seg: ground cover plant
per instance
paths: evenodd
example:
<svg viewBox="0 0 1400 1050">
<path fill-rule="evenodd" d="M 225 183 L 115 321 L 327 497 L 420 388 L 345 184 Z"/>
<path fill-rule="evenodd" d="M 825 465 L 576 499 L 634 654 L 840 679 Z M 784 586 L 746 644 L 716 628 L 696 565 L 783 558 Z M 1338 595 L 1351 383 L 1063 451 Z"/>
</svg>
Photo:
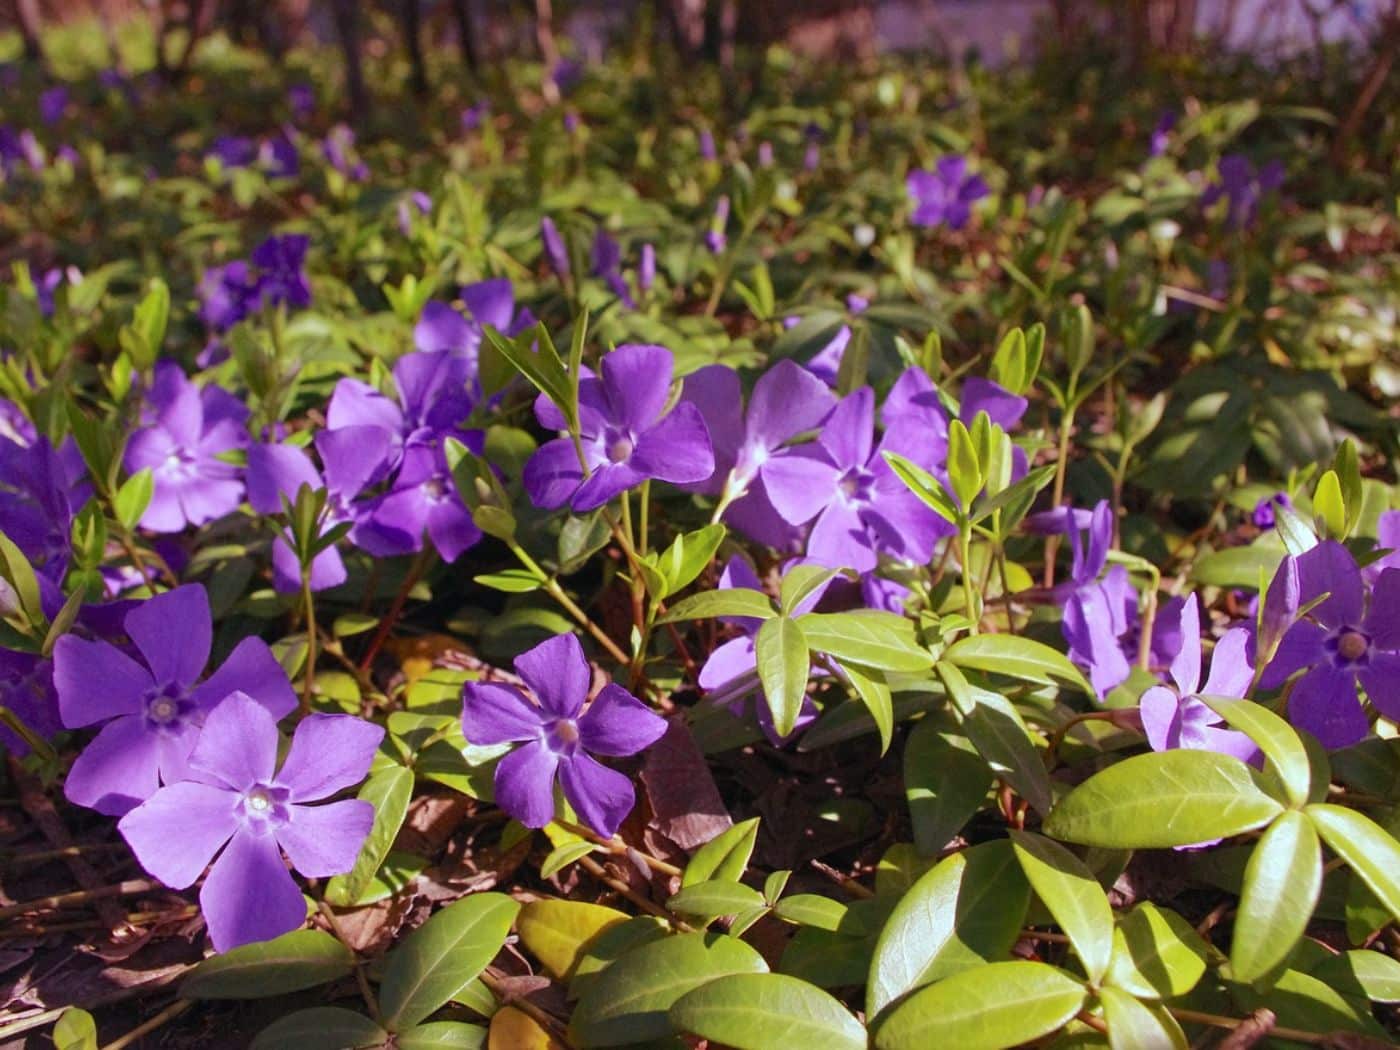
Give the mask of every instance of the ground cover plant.
<svg viewBox="0 0 1400 1050">
<path fill-rule="evenodd" d="M 367 62 L 375 109 L 345 122 L 337 49 L 308 42 L 274 61 L 215 32 L 174 76 L 135 20 L 104 56 L 89 26 L 46 33 L 47 66 L 0 64 L 0 442 L 1 1046 L 365 1047 L 968 1047 L 1390 1046 L 1400 1034 L 1400 523 L 1396 87 L 1384 81 L 1352 122 L 1367 55 L 1354 44 L 1267 64 L 1211 51 L 1124 67 L 1086 42 L 1002 67 L 890 57 L 856 65 L 760 51 L 740 99 L 732 72 L 677 61 L 639 26 L 601 62 L 503 59 L 469 77 L 435 50 L 426 100 L 391 49 Z"/>
</svg>

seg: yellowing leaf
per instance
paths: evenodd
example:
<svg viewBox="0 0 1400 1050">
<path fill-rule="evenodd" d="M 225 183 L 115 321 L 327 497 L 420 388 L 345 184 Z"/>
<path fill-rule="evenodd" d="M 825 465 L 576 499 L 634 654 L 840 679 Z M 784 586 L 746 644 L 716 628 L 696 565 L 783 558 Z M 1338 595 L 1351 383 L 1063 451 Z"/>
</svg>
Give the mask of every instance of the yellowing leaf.
<svg viewBox="0 0 1400 1050">
<path fill-rule="evenodd" d="M 579 960 L 587 946 L 597 935 L 627 920 L 627 915 L 609 907 L 583 902 L 559 900 L 537 900 L 525 904 L 517 919 L 517 931 L 523 943 L 555 980 L 570 981 Z"/>
<path fill-rule="evenodd" d="M 493 1015 L 490 1025 L 487 1046 L 489 1050 L 566 1050 L 565 1046 L 556 1040 L 537 1022 L 527 1014 L 514 1007 L 508 1006 L 499 1010 Z"/>
</svg>

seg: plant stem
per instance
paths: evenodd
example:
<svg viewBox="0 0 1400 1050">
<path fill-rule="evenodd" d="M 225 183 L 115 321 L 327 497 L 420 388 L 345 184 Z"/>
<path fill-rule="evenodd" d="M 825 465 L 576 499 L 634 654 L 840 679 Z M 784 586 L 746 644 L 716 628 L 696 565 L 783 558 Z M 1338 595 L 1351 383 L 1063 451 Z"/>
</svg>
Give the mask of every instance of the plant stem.
<svg viewBox="0 0 1400 1050">
<path fill-rule="evenodd" d="M 123 1036 L 106 1045 L 102 1050 L 123 1050 L 180 1015 L 194 1005 L 194 1000 L 178 999 L 158 1014 L 138 1026 Z"/>
<path fill-rule="evenodd" d="M 362 671 L 368 671 L 381 648 L 399 619 L 409 594 L 427 569 L 434 555 L 433 548 L 425 546 L 415 559 L 406 577 L 395 596 L 389 611 L 381 621 L 380 626 L 365 655 L 361 660 L 359 665 Z"/>
<path fill-rule="evenodd" d="M 1056 469 L 1053 488 L 1052 507 L 1058 508 L 1062 505 L 1069 453 L 1069 445 L 1074 423 L 1075 411 L 1073 407 L 1068 407 L 1062 417 L 1058 439 Z M 1061 538 L 1059 534 L 1052 534 L 1046 538 L 1045 544 L 1043 586 L 1048 589 L 1054 585 L 1055 561 Z M 1073 390 L 1068 395 L 1073 406 Z"/>
<path fill-rule="evenodd" d="M 305 613 L 307 645 L 305 659 L 305 673 L 301 701 L 301 712 L 303 716 L 310 714 L 313 694 L 315 687 L 315 673 L 317 658 L 317 644 L 318 638 L 315 606 L 310 584 L 311 565 L 303 565 L 301 569 L 301 590 Z"/>
<path fill-rule="evenodd" d="M 550 575 L 515 541 L 507 541 L 508 547 L 526 569 L 540 581 L 546 592 L 620 664 L 630 664 L 629 657 L 566 593 L 556 578 Z"/>
</svg>

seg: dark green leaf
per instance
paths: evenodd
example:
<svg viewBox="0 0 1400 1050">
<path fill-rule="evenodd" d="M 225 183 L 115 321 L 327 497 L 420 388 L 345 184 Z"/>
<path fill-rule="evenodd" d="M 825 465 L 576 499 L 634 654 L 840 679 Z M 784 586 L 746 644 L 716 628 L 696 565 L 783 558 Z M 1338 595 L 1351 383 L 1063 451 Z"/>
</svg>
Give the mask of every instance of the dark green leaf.
<svg viewBox="0 0 1400 1050">
<path fill-rule="evenodd" d="M 361 1050 L 381 1047 L 389 1037 L 387 1032 L 368 1017 L 347 1009 L 335 1007 L 314 1007 L 287 1015 L 261 1031 L 251 1044 L 250 1050 Z"/>
<path fill-rule="evenodd" d="M 925 718 L 916 725 L 906 740 L 903 761 L 905 790 L 912 821 L 915 844 L 922 855 L 931 856 L 941 851 L 980 807 L 994 783 L 994 773 L 969 742 L 955 737 L 931 718 Z"/>
<path fill-rule="evenodd" d="M 865 1029 L 838 1000 L 810 984 L 793 977 L 770 973 L 751 974 L 745 973 L 721 977 L 684 995 L 668 1011 L 673 1027 L 739 1050 L 768 1050 L 775 1047 L 809 1046 L 832 1050 L 865 1050 L 867 1043 Z"/>
<path fill-rule="evenodd" d="M 251 999 L 281 995 L 328 983 L 350 973 L 354 964 L 353 954 L 331 935 L 321 930 L 308 929 L 295 931 L 265 942 L 247 944 L 202 961 L 180 985 L 180 996 L 187 999 Z"/>
<path fill-rule="evenodd" d="M 792 732 L 802 708 L 810 672 L 810 654 L 803 630 L 797 621 L 784 616 L 766 620 L 759 629 L 755 642 L 758 674 L 773 718 L 775 730 L 780 737 Z"/>
</svg>

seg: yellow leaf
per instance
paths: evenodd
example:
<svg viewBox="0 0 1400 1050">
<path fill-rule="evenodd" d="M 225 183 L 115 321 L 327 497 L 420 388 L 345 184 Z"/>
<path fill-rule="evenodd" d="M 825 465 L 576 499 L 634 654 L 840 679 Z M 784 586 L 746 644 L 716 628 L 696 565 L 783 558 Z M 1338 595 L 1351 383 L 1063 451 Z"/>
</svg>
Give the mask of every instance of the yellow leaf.
<svg viewBox="0 0 1400 1050">
<path fill-rule="evenodd" d="M 626 914 L 611 908 L 584 902 L 556 900 L 535 900 L 523 906 L 517 920 L 517 930 L 521 940 L 554 980 L 569 980 L 583 950 L 599 933 L 628 919 Z"/>
<path fill-rule="evenodd" d="M 568 1050 L 565 1046 L 552 1038 L 548 1032 L 527 1014 L 515 1007 L 505 1006 L 493 1015 L 490 1025 L 488 1039 L 488 1050 Z"/>
</svg>

